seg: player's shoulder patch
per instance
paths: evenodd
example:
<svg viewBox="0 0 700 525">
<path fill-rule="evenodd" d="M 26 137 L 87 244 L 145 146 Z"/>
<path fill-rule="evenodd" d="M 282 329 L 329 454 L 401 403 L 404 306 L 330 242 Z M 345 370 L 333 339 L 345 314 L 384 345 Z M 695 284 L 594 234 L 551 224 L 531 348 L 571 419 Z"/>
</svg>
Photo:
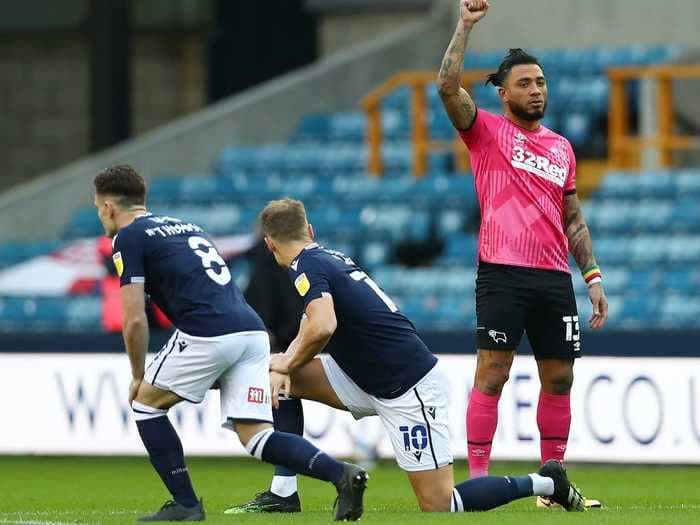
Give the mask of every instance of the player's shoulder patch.
<svg viewBox="0 0 700 525">
<path fill-rule="evenodd" d="M 294 285 L 298 292 L 302 297 L 306 295 L 310 288 L 310 283 L 305 273 L 301 273 L 294 281 Z"/>
<path fill-rule="evenodd" d="M 124 269 L 122 256 L 121 252 L 117 252 L 113 254 L 113 260 L 118 276 L 121 277 Z"/>
</svg>

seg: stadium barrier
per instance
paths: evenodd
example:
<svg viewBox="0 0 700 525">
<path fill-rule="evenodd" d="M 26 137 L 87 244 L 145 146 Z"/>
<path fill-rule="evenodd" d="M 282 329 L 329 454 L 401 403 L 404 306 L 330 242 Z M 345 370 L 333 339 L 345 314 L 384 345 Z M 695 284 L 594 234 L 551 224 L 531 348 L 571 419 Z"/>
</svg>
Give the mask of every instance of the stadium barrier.
<svg viewBox="0 0 700 525">
<path fill-rule="evenodd" d="M 381 116 L 381 103 L 384 98 L 400 87 L 407 86 L 411 89 L 411 112 L 412 117 L 411 140 L 413 144 L 413 174 L 417 177 L 423 177 L 428 171 L 428 154 L 432 151 L 443 151 L 451 148 L 453 149 L 458 170 L 464 172 L 469 169 L 469 159 L 467 150 L 458 135 L 452 142 L 430 140 L 427 115 L 428 111 L 427 86 L 435 83 L 437 79 L 437 71 L 406 71 L 393 76 L 369 93 L 361 103 L 367 114 L 368 172 L 376 176 L 383 174 L 381 153 L 383 138 Z M 483 81 L 490 72 L 485 70 L 470 70 L 462 74 L 460 83 L 470 92 L 474 82 Z"/>
<path fill-rule="evenodd" d="M 609 138 L 609 160 L 612 167 L 619 169 L 638 167 L 643 151 L 650 148 L 658 151 L 658 166 L 666 169 L 672 165 L 672 154 L 676 151 L 700 149 L 700 140 L 697 136 L 677 135 L 675 129 L 675 115 L 673 105 L 673 80 L 700 78 L 700 65 L 684 65 L 670 64 L 658 66 L 612 68 L 608 70 L 610 85 L 608 130 Z M 648 80 L 653 82 L 656 100 L 654 106 L 656 110 L 656 132 L 654 136 L 630 135 L 631 124 L 628 82 L 636 80 Z"/>
<path fill-rule="evenodd" d="M 572 395 L 573 418 L 568 458 L 574 461 L 642 463 L 700 463 L 700 358 L 588 357 L 577 362 L 575 386 Z M 5 421 L 12 421 L 0 433 L 0 454 L 142 455 L 143 451 L 126 397 L 130 376 L 128 360 L 122 354 L 55 354 L 1 353 L 0 358 L 0 390 L 4 399 L 13 399 L 22 391 L 22 402 L 6 403 Z M 494 444 L 493 459 L 536 460 L 539 456 L 538 433 L 535 418 L 539 391 L 536 364 L 530 357 L 518 356 L 500 402 L 500 420 Z M 306 435 L 322 448 L 335 455 L 351 456 L 356 440 L 375 442 L 382 457 L 390 457 L 394 454 L 377 418 L 371 418 L 359 426 L 349 414 L 306 401 Z M 171 410 L 171 419 L 179 430 L 186 452 L 193 455 L 245 455 L 244 450 L 230 432 L 221 429 L 217 391 L 212 391 L 202 405 L 184 404 Z M 464 413 L 475 365 L 474 356 L 448 355 L 440 357 L 449 377 L 452 446 L 456 457 L 465 457 Z"/>
</svg>

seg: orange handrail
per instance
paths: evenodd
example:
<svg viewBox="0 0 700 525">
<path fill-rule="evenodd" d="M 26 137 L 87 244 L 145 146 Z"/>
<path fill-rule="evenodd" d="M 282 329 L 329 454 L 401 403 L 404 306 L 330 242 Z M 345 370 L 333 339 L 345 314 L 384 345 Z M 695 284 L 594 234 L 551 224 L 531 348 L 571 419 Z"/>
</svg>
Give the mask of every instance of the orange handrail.
<svg viewBox="0 0 700 525">
<path fill-rule="evenodd" d="M 674 128 L 675 124 L 673 106 L 672 80 L 684 78 L 700 78 L 700 65 L 670 64 L 666 65 L 643 67 L 628 67 L 612 68 L 607 71 L 610 82 L 609 113 L 609 158 L 611 166 L 618 168 L 628 168 L 634 166 L 634 159 L 638 158 L 644 148 L 656 148 L 659 152 L 659 166 L 668 168 L 672 163 L 672 153 L 677 150 L 692 149 L 700 149 L 700 140 L 696 137 L 675 134 Z M 633 136 L 629 134 L 630 122 L 628 95 L 626 89 L 626 81 L 651 78 L 656 84 L 657 133 L 655 137 Z"/>
<path fill-rule="evenodd" d="M 368 156 L 368 172 L 377 176 L 383 173 L 381 153 L 383 139 L 381 117 L 381 101 L 392 92 L 401 86 L 409 86 L 412 90 L 411 102 L 413 119 L 411 136 L 413 144 L 413 174 L 418 177 L 425 175 L 428 165 L 428 153 L 437 149 L 453 147 L 458 168 L 463 172 L 469 168 L 468 152 L 458 136 L 452 143 L 431 140 L 427 121 L 428 105 L 425 87 L 436 82 L 438 73 L 431 71 L 405 71 L 391 77 L 367 95 L 361 103 L 367 114 L 368 130 L 367 134 Z M 489 72 L 484 70 L 473 70 L 461 74 L 461 85 L 469 91 L 474 82 L 484 80 Z"/>
</svg>

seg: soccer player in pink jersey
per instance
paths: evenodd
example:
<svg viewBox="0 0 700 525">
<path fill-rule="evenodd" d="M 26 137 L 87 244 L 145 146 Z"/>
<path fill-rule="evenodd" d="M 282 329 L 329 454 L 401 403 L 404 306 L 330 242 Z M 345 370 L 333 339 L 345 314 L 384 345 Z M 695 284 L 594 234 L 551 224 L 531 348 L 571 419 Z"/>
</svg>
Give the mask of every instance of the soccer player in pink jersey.
<svg viewBox="0 0 700 525">
<path fill-rule="evenodd" d="M 511 49 L 499 67 L 487 80 L 497 88 L 503 107 L 503 115 L 495 115 L 477 108 L 471 97 L 459 84 L 468 38 L 475 24 L 485 16 L 489 8 L 488 0 L 461 0 L 459 21 L 442 63 L 438 79 L 439 93 L 447 113 L 469 150 L 482 217 L 479 239 L 476 297 L 478 358 L 474 384 L 466 414 L 469 468 L 472 478 L 487 475 L 493 437 L 497 426 L 499 397 L 509 374 L 515 352 L 524 331 L 528 335 L 537 363 L 541 385 L 537 413 L 542 463 L 551 459 L 563 461 L 571 423 L 570 392 L 573 380 L 573 365 L 581 350 L 578 314 L 568 263 L 568 251 L 572 254 L 587 283 L 593 312 L 588 325 L 595 330 L 601 328 L 607 320 L 608 306 L 602 284 L 602 276 L 593 254 L 591 238 L 576 193 L 576 160 L 569 141 L 540 124 L 547 108 L 547 86 L 544 73 L 536 58 L 519 49 Z"/>
</svg>

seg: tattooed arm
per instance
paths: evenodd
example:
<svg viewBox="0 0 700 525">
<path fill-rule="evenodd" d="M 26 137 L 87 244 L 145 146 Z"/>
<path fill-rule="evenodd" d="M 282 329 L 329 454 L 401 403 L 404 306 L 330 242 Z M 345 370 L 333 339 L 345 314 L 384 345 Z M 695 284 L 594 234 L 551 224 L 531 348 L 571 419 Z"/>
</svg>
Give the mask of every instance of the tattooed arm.
<svg viewBox="0 0 700 525">
<path fill-rule="evenodd" d="M 488 0 L 460 0 L 460 19 L 454 34 L 443 59 L 438 78 L 438 91 L 446 111 L 454 126 L 460 130 L 467 130 L 471 128 L 476 115 L 476 106 L 466 90 L 460 87 L 460 79 L 463 69 L 464 57 L 469 35 L 474 24 L 486 15 L 489 5 Z"/>
<path fill-rule="evenodd" d="M 591 238 L 577 195 L 573 194 L 565 197 L 565 225 L 569 246 L 569 250 L 581 271 L 597 263 L 593 253 Z M 593 314 L 589 320 L 589 324 L 593 329 L 601 328 L 606 322 L 608 315 L 608 305 L 602 283 L 595 283 L 589 287 L 589 296 L 593 309 Z"/>
</svg>

